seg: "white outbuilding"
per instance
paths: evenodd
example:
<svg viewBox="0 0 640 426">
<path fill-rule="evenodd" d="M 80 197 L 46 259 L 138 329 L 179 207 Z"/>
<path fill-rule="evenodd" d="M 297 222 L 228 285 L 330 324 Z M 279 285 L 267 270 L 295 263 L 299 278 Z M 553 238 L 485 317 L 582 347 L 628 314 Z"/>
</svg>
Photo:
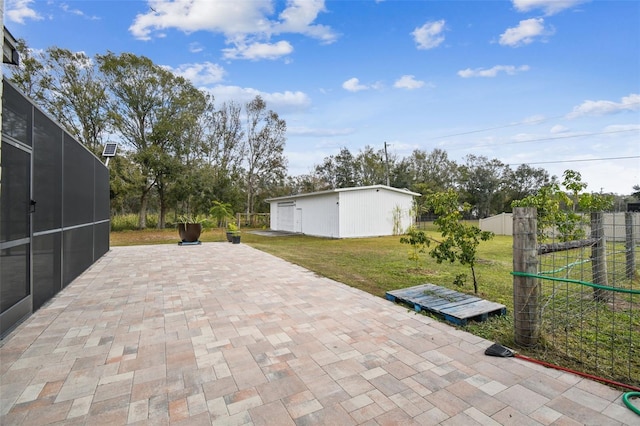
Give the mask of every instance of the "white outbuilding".
<svg viewBox="0 0 640 426">
<path fill-rule="evenodd" d="M 270 226 L 272 230 L 284 231 L 316 236 L 336 238 L 353 238 L 392 235 L 403 233 L 413 224 L 414 217 L 413 213 L 414 197 L 421 195 L 406 189 L 393 188 L 384 185 L 346 188 L 267 199 L 270 204 Z"/>
</svg>

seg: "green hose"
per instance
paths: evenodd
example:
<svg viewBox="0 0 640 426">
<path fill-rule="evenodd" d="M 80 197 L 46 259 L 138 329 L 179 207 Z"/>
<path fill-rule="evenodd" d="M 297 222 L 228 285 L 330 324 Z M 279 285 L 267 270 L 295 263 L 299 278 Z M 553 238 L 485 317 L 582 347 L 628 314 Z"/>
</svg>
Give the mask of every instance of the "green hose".
<svg viewBox="0 0 640 426">
<path fill-rule="evenodd" d="M 640 397 L 640 392 L 628 392 L 623 395 L 623 401 L 628 408 L 638 415 L 640 415 L 640 409 L 633 404 L 629 399 L 634 397 L 636 398 Z"/>
</svg>

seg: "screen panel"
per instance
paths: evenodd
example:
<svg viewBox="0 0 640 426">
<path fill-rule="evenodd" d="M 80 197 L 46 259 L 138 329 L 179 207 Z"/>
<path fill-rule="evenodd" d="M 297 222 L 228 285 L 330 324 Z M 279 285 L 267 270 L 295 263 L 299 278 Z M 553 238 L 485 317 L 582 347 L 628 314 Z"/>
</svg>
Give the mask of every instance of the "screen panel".
<svg viewBox="0 0 640 426">
<path fill-rule="evenodd" d="M 94 225 L 94 261 L 98 260 L 101 257 L 109 251 L 110 245 L 109 237 L 110 229 L 110 225 L 109 221 L 104 223 Z"/>
<path fill-rule="evenodd" d="M 0 287 L 0 313 L 4 312 L 26 297 L 30 294 L 29 269 L 29 256 L 30 244 L 24 244 L 18 246 L 0 250 L 0 281 L 2 284 Z"/>
<path fill-rule="evenodd" d="M 0 223 L 0 242 L 4 242 L 26 238 L 30 236 L 29 212 L 31 191 L 30 182 L 31 154 L 3 141 L 2 146 L 1 166 L 0 207 L 0 215 L 2 219 Z"/>
<path fill-rule="evenodd" d="M 77 277 L 93 263 L 93 225 L 90 225 L 63 231 L 63 287 L 67 285 Z"/>
<path fill-rule="evenodd" d="M 61 270 L 61 248 L 62 232 L 57 232 L 33 237 L 33 307 L 34 311 L 38 309 L 59 291 L 62 287 L 61 283 L 62 279 Z"/>
<path fill-rule="evenodd" d="M 33 176 L 34 180 L 33 189 L 33 198 L 36 202 L 33 218 L 34 232 L 39 232 L 62 227 L 62 152 L 63 130 L 41 112 L 36 111 L 34 117 L 34 144 L 33 159 L 34 163 Z"/>
<path fill-rule="evenodd" d="M 64 138 L 63 195 L 63 226 L 66 227 L 93 222 L 93 206 L 94 198 L 93 194 L 94 186 L 94 156 L 65 132 Z"/>
<path fill-rule="evenodd" d="M 12 86 L 3 79 L 2 112 L 2 133 L 16 140 L 29 146 L 32 146 L 32 135 L 31 131 L 32 119 L 32 114 L 33 108 L 30 102 L 24 97 Z"/>
</svg>

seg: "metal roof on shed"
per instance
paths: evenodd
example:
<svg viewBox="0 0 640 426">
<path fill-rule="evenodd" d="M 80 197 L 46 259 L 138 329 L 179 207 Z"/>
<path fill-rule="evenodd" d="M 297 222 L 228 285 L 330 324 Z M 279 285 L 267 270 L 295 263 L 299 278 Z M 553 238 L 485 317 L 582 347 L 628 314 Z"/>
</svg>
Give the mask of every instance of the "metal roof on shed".
<svg viewBox="0 0 640 426">
<path fill-rule="evenodd" d="M 280 201 L 294 199 L 304 197 L 308 197 L 350 191 L 354 191 L 374 189 L 382 189 L 390 191 L 397 192 L 413 196 L 420 196 L 421 194 L 410 191 L 405 188 L 395 188 L 384 185 L 372 185 L 372 186 L 340 188 L 329 190 L 307 193 L 296 194 L 292 195 L 272 198 L 266 199 L 265 202 Z"/>
</svg>

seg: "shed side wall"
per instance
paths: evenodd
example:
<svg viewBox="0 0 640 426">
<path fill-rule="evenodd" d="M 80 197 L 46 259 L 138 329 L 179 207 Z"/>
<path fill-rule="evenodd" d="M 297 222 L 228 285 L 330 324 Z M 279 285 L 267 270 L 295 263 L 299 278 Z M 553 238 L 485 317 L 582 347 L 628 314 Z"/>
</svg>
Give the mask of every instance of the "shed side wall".
<svg viewBox="0 0 640 426">
<path fill-rule="evenodd" d="M 340 238 L 351 238 L 375 236 L 393 235 L 394 227 L 394 210 L 399 209 L 401 231 L 405 231 L 412 223 L 411 211 L 413 203 L 412 195 L 381 189 L 372 188 L 360 191 L 346 191 L 340 193 Z"/>
<path fill-rule="evenodd" d="M 310 197 L 306 197 L 296 200 L 296 206 L 299 223 L 299 231 L 305 234 L 309 235 L 335 238 L 339 238 L 338 202 L 339 198 L 338 193 L 331 193 Z"/>
</svg>

